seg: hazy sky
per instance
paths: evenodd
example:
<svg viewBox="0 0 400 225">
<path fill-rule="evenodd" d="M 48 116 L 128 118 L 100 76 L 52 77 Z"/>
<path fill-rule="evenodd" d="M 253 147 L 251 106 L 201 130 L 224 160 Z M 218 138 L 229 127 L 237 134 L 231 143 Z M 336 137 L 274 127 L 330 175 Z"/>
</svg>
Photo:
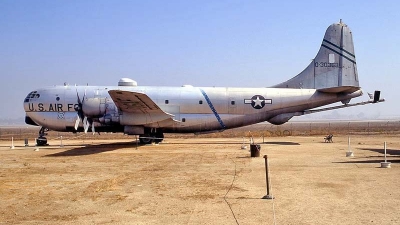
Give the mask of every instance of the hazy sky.
<svg viewBox="0 0 400 225">
<path fill-rule="evenodd" d="M 139 85 L 178 86 L 185 84 L 201 86 L 267 87 L 289 79 L 303 70 L 315 56 L 320 46 L 326 28 L 341 19 L 352 29 L 361 87 L 365 92 L 379 89 L 388 102 L 352 109 L 349 113 L 361 112 L 391 116 L 399 115 L 400 63 L 400 1 L 394 1 L 264 1 L 204 1 L 115 1 L 51 0 L 45 1 L 25 0 L 1 0 L 0 5 L 0 66 L 2 106 L 0 118 L 16 118 L 24 116 L 23 100 L 30 91 L 46 86 L 61 85 L 65 83 L 83 85 L 116 85 L 121 77 L 128 77 L 137 81 Z M 357 101 L 368 100 L 366 94 Z M 339 114 L 348 112 L 340 109 Z"/>
</svg>

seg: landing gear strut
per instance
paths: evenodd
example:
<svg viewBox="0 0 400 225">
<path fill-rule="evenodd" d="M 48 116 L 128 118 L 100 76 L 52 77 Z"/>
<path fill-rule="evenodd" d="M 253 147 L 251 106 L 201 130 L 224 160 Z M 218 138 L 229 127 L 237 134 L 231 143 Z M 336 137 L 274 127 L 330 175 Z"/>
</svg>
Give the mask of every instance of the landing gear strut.
<svg viewBox="0 0 400 225">
<path fill-rule="evenodd" d="M 40 131 L 39 132 L 39 136 L 36 140 L 36 145 L 39 146 L 43 146 L 48 145 L 47 142 L 47 138 L 45 137 L 47 134 L 46 132 L 50 130 L 44 127 L 41 127 Z"/>
</svg>

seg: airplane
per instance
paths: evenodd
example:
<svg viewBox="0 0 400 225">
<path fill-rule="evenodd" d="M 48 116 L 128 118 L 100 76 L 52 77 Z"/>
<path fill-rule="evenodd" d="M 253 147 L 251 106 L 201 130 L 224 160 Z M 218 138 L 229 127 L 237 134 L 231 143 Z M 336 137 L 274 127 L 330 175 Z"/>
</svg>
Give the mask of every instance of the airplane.
<svg viewBox="0 0 400 225">
<path fill-rule="evenodd" d="M 24 109 L 26 113 L 25 122 L 30 125 L 41 126 L 37 140 L 37 145 L 47 145 L 46 132 L 50 130 L 62 132 L 86 132 L 90 129 L 93 133 L 98 132 L 122 132 L 128 135 L 139 135 L 139 139 L 142 144 L 155 142 L 159 144 L 164 138 L 164 133 L 200 133 L 217 132 L 267 121 L 275 125 L 280 125 L 289 121 L 292 117 L 329 110 L 373 103 L 383 102 L 378 91 L 367 101 L 351 104 L 350 100 L 364 94 L 360 88 L 353 42 L 352 33 L 347 25 L 341 21 L 328 27 L 317 55 L 303 71 L 289 80 L 271 87 L 249 88 L 223 87 L 196 87 L 189 85 L 178 87 L 150 86 L 138 86 L 136 81 L 128 78 L 119 79 L 118 86 L 71 86 L 65 83 L 64 85 L 38 89 L 29 93 L 24 101 Z M 323 108 L 318 108 L 338 102 L 342 105 Z"/>
</svg>

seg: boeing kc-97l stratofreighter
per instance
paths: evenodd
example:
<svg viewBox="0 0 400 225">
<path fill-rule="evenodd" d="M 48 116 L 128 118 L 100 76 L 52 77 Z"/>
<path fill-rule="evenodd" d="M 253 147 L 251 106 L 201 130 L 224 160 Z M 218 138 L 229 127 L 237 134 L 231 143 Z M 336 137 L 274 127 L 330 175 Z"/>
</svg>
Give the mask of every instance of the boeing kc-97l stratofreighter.
<svg viewBox="0 0 400 225">
<path fill-rule="evenodd" d="M 280 84 L 267 88 L 198 87 L 187 85 L 180 87 L 166 87 L 138 86 L 136 82 L 130 79 L 124 78 L 119 81 L 118 86 L 76 86 L 64 85 L 38 89 L 28 94 L 24 101 L 24 106 L 27 124 L 41 126 L 37 142 L 38 146 L 48 144 L 44 133 L 48 130 L 71 132 L 83 131 L 102 132 L 122 132 L 129 135 L 138 135 L 141 143 L 161 142 L 165 133 L 202 133 L 220 131 L 267 121 L 278 126 L 288 121 L 293 117 L 321 111 L 385 101 L 379 97 L 380 92 L 375 90 L 375 96 L 369 100 L 349 105 L 350 100 L 363 94 L 360 88 L 352 37 L 349 27 L 341 22 L 330 25 L 327 29 L 318 53 L 311 63 L 298 75 Z M 342 105 L 316 109 L 316 108 L 341 101 Z"/>
</svg>

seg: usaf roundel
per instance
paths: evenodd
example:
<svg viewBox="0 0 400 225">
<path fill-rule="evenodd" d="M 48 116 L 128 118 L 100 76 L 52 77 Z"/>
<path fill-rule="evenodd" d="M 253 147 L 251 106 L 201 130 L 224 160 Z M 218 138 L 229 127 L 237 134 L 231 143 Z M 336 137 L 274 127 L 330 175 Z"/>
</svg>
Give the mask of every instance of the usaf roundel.
<svg viewBox="0 0 400 225">
<path fill-rule="evenodd" d="M 244 99 L 244 103 L 247 104 L 251 104 L 252 107 L 256 109 L 260 109 L 264 107 L 266 103 L 267 104 L 272 104 L 272 99 L 265 99 L 263 96 L 259 95 L 255 95 L 250 99 Z"/>
</svg>

